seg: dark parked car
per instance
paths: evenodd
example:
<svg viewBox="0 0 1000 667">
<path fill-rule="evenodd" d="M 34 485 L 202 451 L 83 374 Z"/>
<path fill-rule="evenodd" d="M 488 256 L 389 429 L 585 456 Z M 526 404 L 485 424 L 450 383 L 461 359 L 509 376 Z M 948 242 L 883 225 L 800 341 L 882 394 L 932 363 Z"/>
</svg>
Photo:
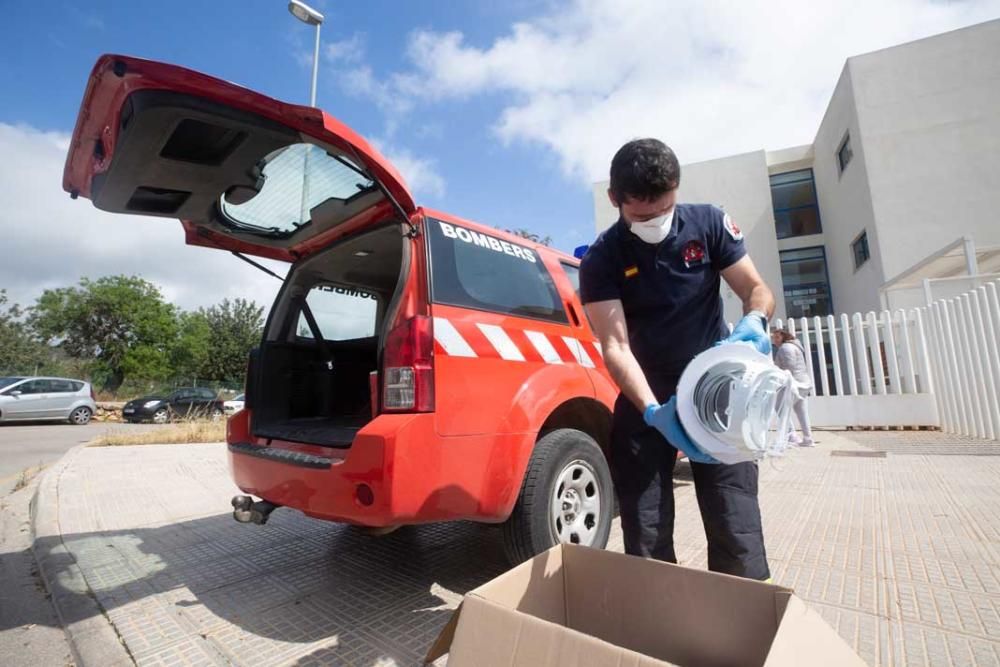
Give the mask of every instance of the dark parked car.
<svg viewBox="0 0 1000 667">
<path fill-rule="evenodd" d="M 178 388 L 167 394 L 142 397 L 126 403 L 123 409 L 123 417 L 128 422 L 151 421 L 155 423 L 165 423 L 173 419 L 207 417 L 218 420 L 224 413 L 223 401 L 217 399 L 217 395 L 213 390 L 206 388 Z"/>
</svg>

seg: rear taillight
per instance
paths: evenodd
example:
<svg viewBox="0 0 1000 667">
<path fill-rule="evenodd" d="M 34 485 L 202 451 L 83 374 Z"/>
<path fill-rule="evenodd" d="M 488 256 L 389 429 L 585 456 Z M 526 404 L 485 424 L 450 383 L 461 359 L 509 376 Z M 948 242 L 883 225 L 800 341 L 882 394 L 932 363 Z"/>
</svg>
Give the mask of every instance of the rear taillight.
<svg viewBox="0 0 1000 667">
<path fill-rule="evenodd" d="M 388 333 L 384 349 L 382 380 L 382 407 L 383 411 L 428 412 L 434 411 L 435 400 L 433 356 L 433 330 L 431 317 L 415 316 L 400 323 Z"/>
<path fill-rule="evenodd" d="M 92 400 L 96 401 L 96 396 L 93 387 L 92 383 L 89 387 L 90 396 Z"/>
</svg>

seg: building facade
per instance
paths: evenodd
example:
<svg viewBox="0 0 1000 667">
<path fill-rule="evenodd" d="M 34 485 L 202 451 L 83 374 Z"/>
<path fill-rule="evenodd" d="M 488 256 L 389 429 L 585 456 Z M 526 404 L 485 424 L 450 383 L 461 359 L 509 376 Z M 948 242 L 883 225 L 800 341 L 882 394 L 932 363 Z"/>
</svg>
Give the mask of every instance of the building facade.
<svg viewBox="0 0 1000 667">
<path fill-rule="evenodd" d="M 999 247 L 991 261 L 1000 259 L 1000 22 L 996 20 L 848 59 L 812 144 L 778 150 L 763 150 L 682 166 L 680 201 L 713 203 L 724 208 L 743 229 L 751 256 L 778 299 L 777 318 L 861 312 L 922 304 L 924 295 L 911 289 L 886 292 L 883 286 L 902 284 L 899 277 L 965 236 L 981 248 Z M 619 215 L 607 200 L 607 180 L 593 185 L 596 230 L 600 231 L 612 224 Z M 734 322 L 740 314 L 739 301 L 723 286 L 727 318 Z"/>
</svg>

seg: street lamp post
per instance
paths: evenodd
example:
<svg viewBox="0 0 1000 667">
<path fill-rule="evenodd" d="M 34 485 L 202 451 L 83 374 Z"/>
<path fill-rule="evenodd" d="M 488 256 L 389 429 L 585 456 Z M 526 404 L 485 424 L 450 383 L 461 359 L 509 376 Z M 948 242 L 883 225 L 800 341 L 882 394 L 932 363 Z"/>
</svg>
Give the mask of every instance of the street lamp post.
<svg viewBox="0 0 1000 667">
<path fill-rule="evenodd" d="M 324 18 L 322 14 L 299 0 L 289 0 L 288 11 L 299 20 L 309 25 L 314 25 L 316 29 L 310 95 L 310 106 L 316 107 L 316 96 L 318 69 L 320 50 L 320 31 Z M 311 144 L 306 146 L 303 167 L 303 180 L 300 210 L 300 222 L 305 223 L 309 214 L 308 205 L 308 180 L 309 154 L 311 150 Z"/>
<path fill-rule="evenodd" d="M 288 7 L 289 12 L 299 20 L 309 25 L 313 25 L 316 27 L 311 86 L 310 101 L 310 106 L 315 106 L 320 43 L 320 29 L 325 17 L 319 12 L 299 0 L 290 0 Z"/>
</svg>

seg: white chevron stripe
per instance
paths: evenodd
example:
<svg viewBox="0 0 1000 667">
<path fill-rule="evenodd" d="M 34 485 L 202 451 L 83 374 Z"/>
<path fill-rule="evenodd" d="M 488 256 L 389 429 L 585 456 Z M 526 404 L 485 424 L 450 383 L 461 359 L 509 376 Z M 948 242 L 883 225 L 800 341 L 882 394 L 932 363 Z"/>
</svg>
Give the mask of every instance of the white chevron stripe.
<svg viewBox="0 0 1000 667">
<path fill-rule="evenodd" d="M 525 361 L 525 358 L 519 349 L 504 330 L 500 326 L 482 323 L 477 323 L 477 326 L 487 338 L 502 358 L 506 360 Z"/>
<path fill-rule="evenodd" d="M 553 364 L 562 364 L 563 362 L 558 353 L 546 336 L 542 333 L 535 331 L 525 330 L 525 333 L 529 340 L 546 363 Z"/>
<path fill-rule="evenodd" d="M 595 365 L 578 339 L 570 337 L 563 336 L 562 339 L 567 345 L 576 359 L 578 363 L 587 368 L 595 368 Z"/>
<path fill-rule="evenodd" d="M 595 341 L 594 340 L 593 345 L 597 352 L 600 357 L 603 358 L 603 350 L 600 342 L 599 341 Z"/>
<path fill-rule="evenodd" d="M 434 338 L 444 349 L 449 356 L 466 357 L 476 357 L 478 356 L 452 324 L 450 321 L 444 318 L 434 317 Z"/>
</svg>

